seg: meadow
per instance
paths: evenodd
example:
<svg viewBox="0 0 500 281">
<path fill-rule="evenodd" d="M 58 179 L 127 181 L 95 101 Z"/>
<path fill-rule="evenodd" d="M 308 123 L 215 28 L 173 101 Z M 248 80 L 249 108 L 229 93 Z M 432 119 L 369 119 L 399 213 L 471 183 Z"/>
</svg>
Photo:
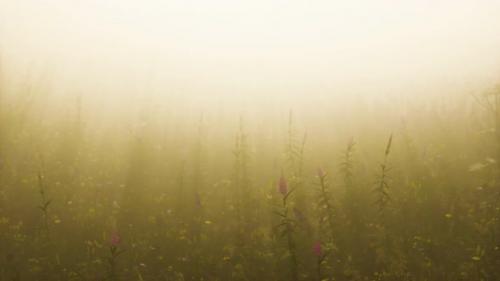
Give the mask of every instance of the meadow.
<svg viewBox="0 0 500 281">
<path fill-rule="evenodd" d="M 268 112 L 228 110 L 195 111 L 180 107 L 144 108 L 118 118 L 105 117 L 105 108 L 98 113 L 84 98 L 76 95 L 68 102 L 55 105 L 47 97 L 51 90 L 29 80 L 15 87 L 2 87 L 0 100 L 0 280 L 187 280 L 410 280 L 415 281 L 500 280 L 500 170 L 498 163 L 500 152 L 500 91 L 495 89 L 475 95 L 459 94 L 428 100 L 407 101 L 354 99 L 342 105 L 313 108 L 306 111 L 279 104 Z"/>
</svg>

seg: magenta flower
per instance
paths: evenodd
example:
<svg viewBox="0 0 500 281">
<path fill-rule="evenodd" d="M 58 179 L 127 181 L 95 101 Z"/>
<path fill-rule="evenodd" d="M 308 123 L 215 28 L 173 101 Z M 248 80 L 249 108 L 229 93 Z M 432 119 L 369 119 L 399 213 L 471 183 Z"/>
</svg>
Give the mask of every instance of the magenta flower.
<svg viewBox="0 0 500 281">
<path fill-rule="evenodd" d="M 322 256 L 322 248 L 321 241 L 320 243 L 319 241 L 315 243 L 313 247 L 313 251 L 315 256 L 320 257 Z"/>
<path fill-rule="evenodd" d="M 111 246 L 116 247 L 120 244 L 121 240 L 121 238 L 117 233 L 113 233 L 111 236 L 110 242 Z"/>
<path fill-rule="evenodd" d="M 288 191 L 288 184 L 284 176 L 282 175 L 279 180 L 278 189 L 278 190 L 283 196 L 287 195 Z"/>
</svg>

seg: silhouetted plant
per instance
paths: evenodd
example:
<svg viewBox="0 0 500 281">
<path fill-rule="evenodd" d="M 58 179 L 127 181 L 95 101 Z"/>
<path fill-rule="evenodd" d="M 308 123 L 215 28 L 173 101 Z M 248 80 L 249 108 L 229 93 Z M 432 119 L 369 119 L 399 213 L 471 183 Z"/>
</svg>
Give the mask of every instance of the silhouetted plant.
<svg viewBox="0 0 500 281">
<path fill-rule="evenodd" d="M 42 171 L 41 168 L 38 172 L 37 176 L 39 191 L 41 202 L 39 206 L 38 207 L 42 213 L 43 229 L 45 231 L 45 235 L 50 238 L 49 217 L 49 207 L 52 201 L 52 200 L 47 197 L 46 193 L 46 189 L 44 181 L 44 176 Z"/>
<path fill-rule="evenodd" d="M 390 170 L 388 159 L 391 149 L 393 138 L 392 133 L 389 138 L 385 149 L 383 161 L 380 165 L 380 174 L 378 178 L 375 190 L 377 197 L 376 203 L 378 207 L 379 211 L 382 215 L 388 203 L 391 199 L 389 193 L 389 183 L 388 185 L 389 176 L 388 174 Z"/>
<path fill-rule="evenodd" d="M 323 249 L 323 247 L 321 241 L 316 241 L 313 247 L 313 252 L 317 260 L 316 263 L 316 276 L 318 281 L 322 281 L 323 277 L 322 266 L 327 256 L 327 254 Z"/>
<path fill-rule="evenodd" d="M 329 233 L 329 242 L 334 246 L 335 237 L 334 239 L 335 231 L 335 218 L 334 220 L 335 212 L 328 184 L 328 176 L 326 172 L 320 167 L 317 172 L 317 177 L 319 181 L 319 190 L 318 195 L 319 199 L 318 201 L 320 220 L 320 231 L 326 231 Z M 323 227 L 325 223 L 328 227 L 327 226 L 326 230 Z"/>
<path fill-rule="evenodd" d="M 109 249 L 109 257 L 107 258 L 108 262 L 108 280 L 114 281 L 118 281 L 119 277 L 117 271 L 117 258 L 125 251 L 120 249 L 121 239 L 121 238 L 117 233 L 113 233 L 111 236 L 110 240 Z"/>
<path fill-rule="evenodd" d="M 298 262 L 297 257 L 296 246 L 293 234 L 294 232 L 294 220 L 290 218 L 289 211 L 289 206 L 288 201 L 294 189 L 289 189 L 288 183 L 285 177 L 282 175 L 279 180 L 278 185 L 278 191 L 282 196 L 282 206 L 281 211 L 277 211 L 276 214 L 281 218 L 278 226 L 277 227 L 280 231 L 280 236 L 286 238 L 287 246 L 288 253 L 290 262 L 290 280 L 294 281 L 298 281 Z"/>
</svg>

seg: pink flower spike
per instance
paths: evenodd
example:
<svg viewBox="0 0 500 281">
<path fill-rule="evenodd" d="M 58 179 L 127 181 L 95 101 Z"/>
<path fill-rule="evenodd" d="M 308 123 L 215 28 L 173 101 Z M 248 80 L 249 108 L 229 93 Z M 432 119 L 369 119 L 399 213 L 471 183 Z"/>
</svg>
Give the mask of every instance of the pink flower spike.
<svg viewBox="0 0 500 281">
<path fill-rule="evenodd" d="M 313 251 L 315 255 L 315 256 L 320 257 L 322 256 L 322 248 L 321 241 L 320 243 L 319 241 L 315 243 L 313 247 Z"/>
<path fill-rule="evenodd" d="M 120 244 L 121 240 L 121 238 L 117 233 L 113 233 L 111 236 L 110 243 L 112 246 L 116 247 Z"/>
<path fill-rule="evenodd" d="M 283 196 L 287 195 L 288 191 L 288 184 L 284 176 L 282 175 L 280 178 L 278 186 L 278 190 Z"/>
</svg>

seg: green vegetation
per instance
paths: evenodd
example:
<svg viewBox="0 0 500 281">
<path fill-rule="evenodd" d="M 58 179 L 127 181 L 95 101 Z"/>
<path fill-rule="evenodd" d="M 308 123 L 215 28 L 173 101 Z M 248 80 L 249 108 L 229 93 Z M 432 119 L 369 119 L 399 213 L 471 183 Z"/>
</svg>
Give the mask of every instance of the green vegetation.
<svg viewBox="0 0 500 281">
<path fill-rule="evenodd" d="M 460 96 L 444 104 L 436 100 L 407 107 L 402 121 L 399 104 L 382 100 L 354 103 L 340 113 L 321 108 L 325 115 L 279 107 L 276 115 L 268 114 L 263 117 L 229 112 L 224 115 L 174 111 L 143 110 L 140 114 L 112 121 L 105 116 L 94 116 L 93 105 L 82 97 L 56 108 L 47 97 L 50 87 L 27 84 L 16 89 L 0 86 L 0 280 L 281 280 L 395 280 L 429 281 L 458 280 L 500 280 L 500 90 L 474 97 Z"/>
</svg>

